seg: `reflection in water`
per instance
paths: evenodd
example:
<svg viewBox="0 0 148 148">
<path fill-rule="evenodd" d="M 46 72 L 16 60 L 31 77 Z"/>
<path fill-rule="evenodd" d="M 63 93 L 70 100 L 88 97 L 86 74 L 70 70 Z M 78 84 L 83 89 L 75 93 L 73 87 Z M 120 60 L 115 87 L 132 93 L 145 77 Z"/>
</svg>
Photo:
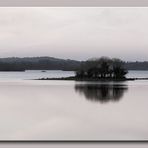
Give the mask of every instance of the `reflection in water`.
<svg viewBox="0 0 148 148">
<path fill-rule="evenodd" d="M 80 94 L 84 94 L 85 98 L 88 100 L 93 101 L 97 101 L 95 102 L 99 101 L 101 103 L 105 103 L 111 101 L 118 101 L 122 98 L 125 91 L 127 91 L 128 88 L 127 85 L 115 84 L 76 84 L 75 87 L 76 92 L 79 92 Z"/>
</svg>

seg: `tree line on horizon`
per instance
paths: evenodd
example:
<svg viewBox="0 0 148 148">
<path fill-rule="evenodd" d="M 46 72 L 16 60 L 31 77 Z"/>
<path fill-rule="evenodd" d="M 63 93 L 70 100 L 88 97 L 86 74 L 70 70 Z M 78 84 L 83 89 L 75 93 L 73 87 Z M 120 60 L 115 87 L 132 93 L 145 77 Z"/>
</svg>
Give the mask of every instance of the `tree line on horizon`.
<svg viewBox="0 0 148 148">
<path fill-rule="evenodd" d="M 11 57 L 9 58 L 0 58 L 0 71 L 16 71 L 33 70 L 59 70 L 76 71 L 80 68 L 81 64 L 85 62 L 86 61 L 79 61 L 67 59 L 67 60 L 50 57 L 29 57 L 23 58 Z M 124 68 L 128 70 L 148 70 L 148 61 L 141 62 L 135 61 L 137 62 L 123 62 L 124 64 Z"/>
</svg>

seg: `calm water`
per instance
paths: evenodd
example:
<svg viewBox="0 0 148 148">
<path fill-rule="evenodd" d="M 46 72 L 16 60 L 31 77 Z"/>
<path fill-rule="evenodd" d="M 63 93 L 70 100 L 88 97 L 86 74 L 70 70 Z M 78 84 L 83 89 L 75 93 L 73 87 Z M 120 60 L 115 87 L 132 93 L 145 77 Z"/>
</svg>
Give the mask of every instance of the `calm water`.
<svg viewBox="0 0 148 148">
<path fill-rule="evenodd" d="M 25 72 L 0 72 L 0 116 L 1 120 L 0 125 L 0 140 L 148 140 L 148 118 L 147 114 L 148 110 L 148 81 L 144 80 L 139 81 L 117 82 L 104 83 L 96 82 L 85 82 L 63 81 L 49 81 L 27 80 L 30 79 L 44 77 L 49 77 L 69 76 L 74 74 L 73 72 L 51 71 L 46 72 L 36 71 L 29 71 Z M 128 75 L 147 77 L 148 71 L 143 71 L 139 72 L 133 71 Z"/>
<path fill-rule="evenodd" d="M 73 76 L 76 74 L 72 71 L 68 71 L 54 70 L 47 70 L 44 72 L 40 70 L 28 70 L 24 72 L 0 72 L 0 80 L 24 80 L 33 79 L 44 78 L 51 77 L 49 78 L 56 77 L 64 77 Z"/>
<path fill-rule="evenodd" d="M 40 70 L 28 70 L 24 72 L 0 72 L 0 80 L 10 80 L 8 81 L 17 80 L 24 80 L 33 79 L 44 78 L 51 77 L 49 78 L 56 77 L 63 77 L 74 76 L 75 74 L 76 73 L 72 71 L 68 71 L 52 70 L 47 70 L 44 72 Z M 129 73 L 127 75 L 128 78 L 137 78 L 148 77 L 148 71 L 129 71 Z"/>
</svg>

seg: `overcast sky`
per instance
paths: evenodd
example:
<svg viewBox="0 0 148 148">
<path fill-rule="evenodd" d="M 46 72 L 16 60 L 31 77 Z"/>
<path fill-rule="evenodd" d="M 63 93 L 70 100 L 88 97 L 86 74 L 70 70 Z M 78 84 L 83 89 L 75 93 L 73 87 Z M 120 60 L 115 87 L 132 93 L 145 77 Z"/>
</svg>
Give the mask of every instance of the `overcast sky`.
<svg viewBox="0 0 148 148">
<path fill-rule="evenodd" d="M 81 7 L 71 7 L 67 8 L 61 7 L 53 8 L 55 7 L 36 7 L 32 8 L 18 7 L 17 8 L 13 7 L 0 7 L 0 57 L 4 57 L 17 56 L 21 57 L 30 56 L 49 56 L 68 59 L 67 58 L 80 60 L 84 60 L 93 57 L 107 56 L 112 57 L 117 57 L 126 60 L 130 61 L 137 60 L 148 60 L 148 8 L 113 8 L 87 7 L 89 8 Z"/>
</svg>

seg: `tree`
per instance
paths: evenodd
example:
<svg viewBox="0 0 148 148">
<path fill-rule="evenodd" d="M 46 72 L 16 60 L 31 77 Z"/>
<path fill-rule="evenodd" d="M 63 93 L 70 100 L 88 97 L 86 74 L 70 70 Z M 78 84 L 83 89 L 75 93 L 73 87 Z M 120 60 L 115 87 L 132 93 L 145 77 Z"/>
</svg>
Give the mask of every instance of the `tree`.
<svg viewBox="0 0 148 148">
<path fill-rule="evenodd" d="M 114 58 L 113 61 L 113 74 L 115 79 L 124 78 L 126 77 L 124 76 L 128 73 L 127 70 L 126 71 L 123 65 L 124 65 L 124 62 L 119 59 Z"/>
<path fill-rule="evenodd" d="M 76 73 L 76 77 L 79 78 L 87 78 L 92 79 L 90 78 L 101 79 L 122 79 L 126 77 L 124 76 L 128 73 L 127 72 L 124 68 L 124 62 L 122 60 L 115 58 L 111 59 L 107 57 L 102 57 L 98 59 L 90 59 L 85 62 L 82 62 L 82 63 L 79 70 Z"/>
</svg>

